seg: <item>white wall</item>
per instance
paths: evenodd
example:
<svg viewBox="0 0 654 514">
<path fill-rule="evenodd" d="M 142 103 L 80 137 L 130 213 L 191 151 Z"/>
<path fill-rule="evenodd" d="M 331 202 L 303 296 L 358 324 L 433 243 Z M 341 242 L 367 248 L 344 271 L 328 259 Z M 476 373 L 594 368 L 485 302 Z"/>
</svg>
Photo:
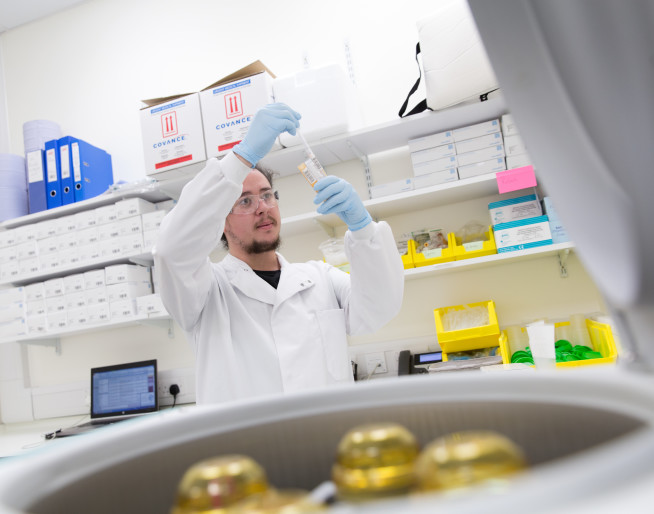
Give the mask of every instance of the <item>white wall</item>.
<svg viewBox="0 0 654 514">
<path fill-rule="evenodd" d="M 349 40 L 364 122 L 369 125 L 393 120 L 418 74 L 414 54 L 417 39 L 416 20 L 432 13 L 441 2 L 430 0 L 395 2 L 374 0 L 317 2 L 308 0 L 227 2 L 214 0 L 92 0 L 67 11 L 0 35 L 6 90 L 10 151 L 22 154 L 22 123 L 34 119 L 56 120 L 66 132 L 108 149 L 113 155 L 116 178 L 132 181 L 144 178 L 138 110 L 142 99 L 198 90 L 258 58 L 280 77 L 301 69 L 305 58 L 313 65 L 345 61 L 344 41 Z M 493 298 L 502 325 L 526 322 L 537 316 L 564 317 L 572 313 L 602 310 L 602 303 L 595 287 L 574 255 L 569 261 L 569 277 L 561 279 L 556 258 L 528 262 L 407 281 L 404 306 L 400 315 L 378 334 L 353 338 L 350 343 L 368 349 L 379 343 L 385 350 L 394 340 L 401 349 L 412 341 L 435 342 L 433 308 Z M 192 367 L 195 360 L 178 327 L 172 340 L 158 327 L 137 327 L 64 338 L 60 357 L 51 348 L 33 347 L 28 349 L 30 386 L 39 387 L 86 380 L 91 366 L 152 357 L 159 359 L 161 369 Z M 395 232 L 438 226 L 454 231 L 470 219 L 487 220 L 488 198 L 453 206 L 435 207 L 416 216 L 399 216 L 389 220 Z M 278 180 L 283 217 L 312 210 L 311 192 L 301 175 Z M 371 157 L 373 179 L 377 184 L 412 175 L 407 148 Z M 328 236 L 320 232 L 285 240 L 281 251 L 293 261 L 322 257 L 316 246 Z M 366 195 L 361 163 L 352 160 L 327 170 L 352 182 L 362 196 Z"/>
<path fill-rule="evenodd" d="M 141 105 L 140 100 L 199 90 L 256 59 L 260 60 L 278 76 L 290 75 L 302 68 L 305 60 L 316 66 L 334 62 L 345 64 L 344 41 L 349 42 L 365 123 L 374 124 L 394 118 L 418 73 L 414 55 L 417 38 L 416 20 L 434 12 L 440 2 L 421 0 L 406 3 L 368 0 L 354 2 L 342 0 L 323 2 L 300 0 L 273 2 L 262 0 L 219 1 L 213 0 L 92 0 L 73 8 L 0 35 L 4 59 L 11 152 L 23 154 L 22 123 L 34 119 L 49 119 L 59 123 L 64 133 L 74 135 L 106 149 L 112 153 L 116 178 L 132 181 L 143 177 L 143 160 L 138 112 Z"/>
</svg>

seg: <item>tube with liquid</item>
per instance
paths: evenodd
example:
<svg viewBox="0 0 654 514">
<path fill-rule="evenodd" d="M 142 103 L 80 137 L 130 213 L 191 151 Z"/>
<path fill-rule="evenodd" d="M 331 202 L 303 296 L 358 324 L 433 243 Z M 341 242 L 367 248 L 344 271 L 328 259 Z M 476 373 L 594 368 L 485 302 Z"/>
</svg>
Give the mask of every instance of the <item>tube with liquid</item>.
<svg viewBox="0 0 654 514">
<path fill-rule="evenodd" d="M 300 138 L 304 147 L 305 161 L 297 167 L 312 187 L 314 186 L 316 182 L 326 175 L 326 173 L 302 134 L 297 130 L 297 134 Z"/>
</svg>

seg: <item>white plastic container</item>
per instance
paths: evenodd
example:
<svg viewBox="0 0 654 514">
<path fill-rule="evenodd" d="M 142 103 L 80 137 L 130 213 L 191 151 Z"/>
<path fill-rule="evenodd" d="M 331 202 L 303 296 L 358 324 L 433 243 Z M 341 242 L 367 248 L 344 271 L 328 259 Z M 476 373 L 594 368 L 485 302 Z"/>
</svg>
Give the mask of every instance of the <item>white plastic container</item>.
<svg viewBox="0 0 654 514">
<path fill-rule="evenodd" d="M 306 140 L 312 141 L 354 130 L 361 126 L 361 117 L 354 87 L 343 69 L 336 64 L 315 68 L 306 69 L 289 76 L 277 78 L 272 82 L 275 101 L 287 104 L 302 115 L 299 125 Z M 299 137 L 284 133 L 279 138 L 282 145 L 286 147 L 300 145 L 302 142 Z"/>
</svg>

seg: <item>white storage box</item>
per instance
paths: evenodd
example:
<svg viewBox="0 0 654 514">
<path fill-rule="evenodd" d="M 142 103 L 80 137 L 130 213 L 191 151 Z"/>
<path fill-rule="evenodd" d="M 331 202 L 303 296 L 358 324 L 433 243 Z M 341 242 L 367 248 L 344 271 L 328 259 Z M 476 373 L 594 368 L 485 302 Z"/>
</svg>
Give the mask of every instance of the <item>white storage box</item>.
<svg viewBox="0 0 654 514">
<path fill-rule="evenodd" d="M 58 312 L 60 313 L 46 314 L 46 332 L 54 332 L 65 329 L 67 326 L 67 312 Z"/>
<path fill-rule="evenodd" d="M 70 293 L 64 295 L 66 308 L 68 311 L 81 308 L 86 306 L 86 297 L 84 291 L 78 291 L 80 292 Z"/>
<path fill-rule="evenodd" d="M 145 296 L 141 296 L 136 299 L 137 313 L 140 316 L 151 316 L 164 315 L 168 314 L 159 295 L 157 294 L 152 294 Z"/>
<path fill-rule="evenodd" d="M 207 160 L 206 158 L 199 93 L 179 95 L 163 98 L 144 100 L 145 107 L 140 112 L 141 125 L 146 171 L 146 175 L 154 175 Z"/>
<path fill-rule="evenodd" d="M 445 131 L 443 132 L 437 133 L 414 139 L 408 140 L 409 151 L 413 153 L 426 149 L 454 143 L 452 131 Z"/>
<path fill-rule="evenodd" d="M 131 299 L 123 300 L 111 303 L 109 303 L 110 317 L 112 321 L 117 320 L 133 318 L 136 314 L 136 305 L 135 300 Z"/>
<path fill-rule="evenodd" d="M 105 283 L 108 285 L 125 282 L 151 282 L 150 272 L 150 268 L 142 266 L 126 264 L 122 264 L 105 267 Z"/>
<path fill-rule="evenodd" d="M 94 210 L 95 213 L 96 223 L 98 226 L 113 222 L 118 219 L 116 205 L 114 204 L 99 207 Z"/>
<path fill-rule="evenodd" d="M 106 270 L 102 269 L 88 271 L 83 273 L 84 285 L 85 290 L 88 290 L 104 286 L 105 284 L 105 271 Z"/>
<path fill-rule="evenodd" d="M 86 306 L 88 316 L 89 324 L 94 324 L 105 323 L 111 320 L 110 307 L 107 302 L 105 302 Z"/>
<path fill-rule="evenodd" d="M 414 177 L 413 181 L 415 189 L 441 184 L 458 180 L 458 174 L 455 168 L 448 169 L 426 174 L 421 174 Z"/>
<path fill-rule="evenodd" d="M 371 198 L 375 198 L 410 191 L 414 189 L 413 182 L 413 178 L 409 178 L 391 182 L 371 187 Z"/>
<path fill-rule="evenodd" d="M 458 167 L 459 178 L 463 179 L 494 172 L 502 171 L 506 169 L 506 165 L 504 157 L 490 160 Z"/>
<path fill-rule="evenodd" d="M 549 223 L 547 215 L 538 217 L 530 218 L 499 224 L 494 227 L 494 235 L 498 253 L 520 250 L 553 244 Z"/>
<path fill-rule="evenodd" d="M 457 156 L 452 156 L 450 157 L 446 157 L 413 165 L 413 170 L 414 176 L 417 176 L 427 174 L 449 169 L 455 169 L 457 166 Z"/>
<path fill-rule="evenodd" d="M 527 150 L 520 136 L 516 135 L 511 135 L 504 138 L 505 143 L 506 155 L 511 156 L 515 155 L 519 155 L 527 153 Z"/>
<path fill-rule="evenodd" d="M 47 329 L 46 318 L 44 315 L 39 317 L 32 317 L 26 319 L 27 331 L 28 334 L 42 334 L 46 333 Z"/>
<path fill-rule="evenodd" d="M 85 302 L 87 306 L 91 306 L 104 303 L 108 303 L 108 299 L 106 290 L 106 286 L 102 285 L 103 286 L 96 287 L 92 289 L 88 289 L 84 291 L 85 297 Z"/>
<path fill-rule="evenodd" d="M 453 144 L 448 144 L 413 152 L 411 152 L 411 159 L 413 166 L 427 162 L 454 156 L 456 155 L 456 150 Z"/>
<path fill-rule="evenodd" d="M 18 272 L 21 277 L 29 276 L 39 272 L 41 268 L 40 263 L 40 259 L 37 257 L 31 257 L 33 258 L 26 259 L 19 261 L 19 268 Z"/>
<path fill-rule="evenodd" d="M 69 328 L 75 328 L 83 326 L 89 324 L 89 317 L 87 307 L 81 307 L 74 309 L 67 311 L 67 320 Z"/>
<path fill-rule="evenodd" d="M 259 61 L 255 61 L 249 65 L 223 78 L 202 90 L 199 95 L 200 99 L 204 129 L 205 150 L 207 158 L 223 155 L 241 141 L 247 132 L 256 112 L 262 107 L 273 102 L 273 91 L 272 82 L 275 75 Z"/>
<path fill-rule="evenodd" d="M 152 294 L 152 287 L 150 282 L 124 282 L 123 283 L 113 284 L 106 286 L 106 292 L 109 303 L 111 303 L 122 300 L 131 299 L 135 299 L 141 296 Z"/>
<path fill-rule="evenodd" d="M 115 203 L 116 213 L 118 220 L 122 219 L 129 218 L 149 212 L 155 211 L 157 206 L 153 203 L 141 198 L 131 198 L 129 199 L 121 200 Z"/>
<path fill-rule="evenodd" d="M 500 132 L 500 125 L 498 119 L 488 121 L 466 126 L 453 130 L 454 141 L 458 143 L 459 142 L 465 140 L 499 132 Z"/>
<path fill-rule="evenodd" d="M 530 156 L 526 153 L 522 154 L 509 156 L 506 156 L 507 169 L 513 169 L 531 165 L 533 165 Z"/>
<path fill-rule="evenodd" d="M 502 115 L 501 120 L 502 134 L 503 132 L 504 136 L 517 135 L 518 131 L 512 116 L 509 112 L 506 114 Z"/>
<path fill-rule="evenodd" d="M 521 219 L 537 217 L 543 214 L 540 202 L 535 194 L 532 194 L 490 203 L 488 206 L 492 224 L 497 225 L 501 223 L 505 223 Z"/>
<path fill-rule="evenodd" d="M 84 273 L 78 273 L 63 277 L 64 285 L 64 294 L 68 294 L 77 292 L 85 290 Z"/>
<path fill-rule="evenodd" d="M 16 259 L 15 261 L 4 263 L 0 268 L 0 282 L 7 283 L 14 281 L 19 275 L 19 267 L 18 262 Z"/>
<path fill-rule="evenodd" d="M 503 144 L 503 140 L 501 132 L 497 132 L 483 136 L 460 141 L 455 144 L 457 154 L 461 154 L 499 145 Z"/>
<path fill-rule="evenodd" d="M 29 319 L 33 318 L 44 317 L 46 314 L 46 308 L 45 299 L 40 300 L 36 300 L 27 302 L 26 303 L 25 317 Z"/>
<path fill-rule="evenodd" d="M 45 298 L 45 287 L 43 282 L 39 282 L 24 286 L 24 296 L 26 302 L 41 300 Z M 0 302 L 4 302 L 4 299 L 0 299 Z M 23 288 L 13 288 L 16 289 L 23 289 Z M 4 290 L 7 291 L 12 291 L 10 290 Z"/>
<path fill-rule="evenodd" d="M 44 285 L 45 297 L 47 298 L 55 296 L 60 296 L 64 294 L 64 283 L 63 278 L 55 278 L 44 281 Z"/>
<path fill-rule="evenodd" d="M 0 322 L 5 322 L 14 320 L 22 318 L 26 316 L 26 303 L 22 302 L 16 302 L 18 303 L 0 304 Z"/>
<path fill-rule="evenodd" d="M 20 303 L 26 301 L 26 288 L 31 286 L 27 286 L 23 287 L 16 287 L 5 289 L 0 289 L 0 304 L 16 303 Z"/>
<path fill-rule="evenodd" d="M 457 155 L 457 161 L 459 167 L 480 162 L 482 162 L 497 158 L 504 157 L 504 146 L 500 144 L 492 147 L 488 147 L 473 151 Z"/>
<path fill-rule="evenodd" d="M 161 222 L 167 213 L 167 210 L 154 210 L 156 211 L 146 213 L 141 216 L 142 220 L 142 224 L 143 232 L 154 230 L 158 230 L 160 226 Z"/>
<path fill-rule="evenodd" d="M 273 81 L 274 101 L 287 104 L 302 115 L 300 122 L 300 129 L 306 140 L 313 141 L 358 129 L 362 123 L 355 89 L 342 67 L 336 63 L 320 67 L 304 69 L 292 75 L 278 78 Z M 284 132 L 279 138 L 282 145 L 288 147 L 303 144 L 299 137 Z"/>
</svg>

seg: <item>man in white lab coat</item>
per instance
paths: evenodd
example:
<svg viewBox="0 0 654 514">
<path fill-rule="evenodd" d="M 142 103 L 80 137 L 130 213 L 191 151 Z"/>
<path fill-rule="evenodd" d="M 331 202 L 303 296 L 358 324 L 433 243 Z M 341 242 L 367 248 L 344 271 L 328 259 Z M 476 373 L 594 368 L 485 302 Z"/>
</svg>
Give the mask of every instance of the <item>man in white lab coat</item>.
<svg viewBox="0 0 654 514">
<path fill-rule="evenodd" d="M 351 267 L 351 275 L 320 261 L 292 264 L 277 252 L 281 220 L 276 196 L 269 178 L 254 167 L 270 150 L 277 136 L 285 131 L 295 135 L 301 116 L 284 104 L 270 104 L 257 113 L 243 141 L 221 160 L 209 159 L 205 168 L 185 186 L 177 204 L 162 222 L 159 238 L 153 252 L 160 293 L 165 307 L 184 330 L 196 354 L 196 399 L 199 404 L 223 402 L 258 395 L 298 391 L 354 380 L 347 350 L 347 334 L 373 333 L 394 317 L 401 307 L 403 294 L 403 267 L 390 227 L 384 222 L 374 223 L 350 183 L 334 176 L 325 177 L 314 186 L 319 213 L 337 213 L 349 227 L 344 240 Z M 230 253 L 219 263 L 211 263 L 208 257 L 224 233 Z"/>
</svg>

